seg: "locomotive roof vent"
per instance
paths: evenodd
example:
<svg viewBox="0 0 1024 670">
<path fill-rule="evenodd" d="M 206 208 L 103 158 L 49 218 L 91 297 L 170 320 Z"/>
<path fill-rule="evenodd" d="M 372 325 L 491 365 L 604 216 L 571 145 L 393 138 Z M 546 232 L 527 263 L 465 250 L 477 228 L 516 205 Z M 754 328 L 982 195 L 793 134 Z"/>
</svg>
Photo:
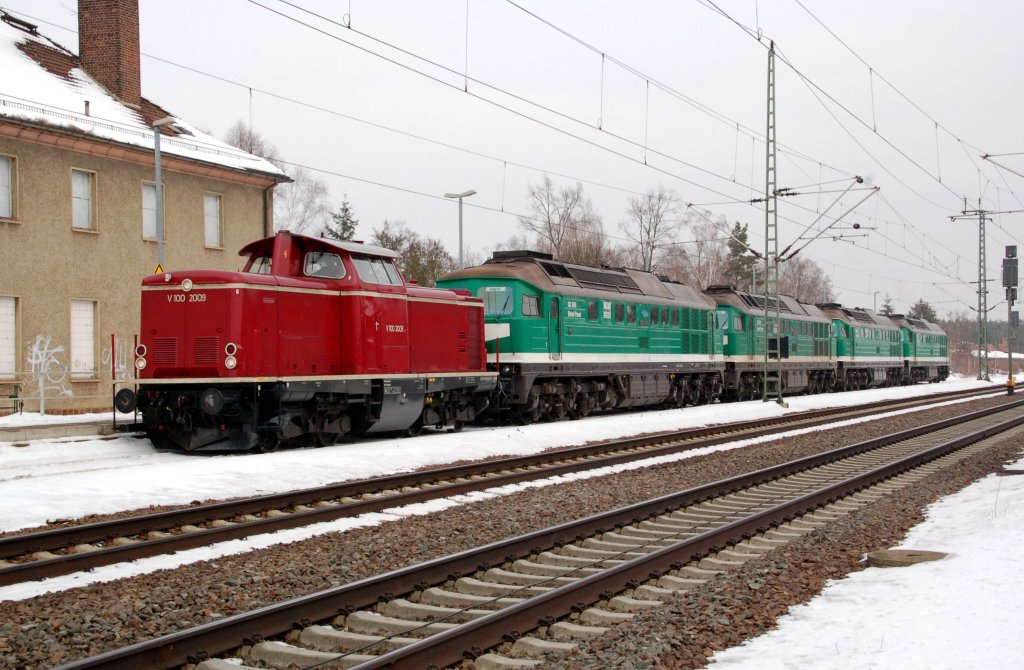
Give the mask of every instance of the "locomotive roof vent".
<svg viewBox="0 0 1024 670">
<path fill-rule="evenodd" d="M 551 261 L 553 258 L 552 254 L 531 250 L 501 250 L 492 252 L 492 260 L 507 260 L 525 258 L 532 258 Z"/>
<path fill-rule="evenodd" d="M 842 305 L 840 303 L 830 302 L 825 303 L 820 303 L 815 305 L 820 309 L 841 309 Z"/>
<path fill-rule="evenodd" d="M 705 293 L 713 294 L 726 293 L 733 293 L 737 292 L 737 288 L 733 285 L 729 284 L 730 285 L 721 284 L 723 285 L 710 285 L 705 289 Z"/>
<path fill-rule="evenodd" d="M 906 318 L 904 314 L 892 313 L 888 315 L 890 319 L 893 319 Z"/>
</svg>

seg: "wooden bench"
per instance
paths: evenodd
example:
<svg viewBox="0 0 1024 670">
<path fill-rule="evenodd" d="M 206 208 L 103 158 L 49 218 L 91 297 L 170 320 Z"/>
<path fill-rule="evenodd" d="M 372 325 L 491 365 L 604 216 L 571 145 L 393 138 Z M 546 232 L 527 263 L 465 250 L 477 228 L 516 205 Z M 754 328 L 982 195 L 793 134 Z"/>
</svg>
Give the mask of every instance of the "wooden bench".
<svg viewBox="0 0 1024 670">
<path fill-rule="evenodd" d="M 13 413 L 22 411 L 24 403 L 20 396 L 21 384 L 17 382 L 0 381 L 0 411 L 9 410 Z"/>
</svg>

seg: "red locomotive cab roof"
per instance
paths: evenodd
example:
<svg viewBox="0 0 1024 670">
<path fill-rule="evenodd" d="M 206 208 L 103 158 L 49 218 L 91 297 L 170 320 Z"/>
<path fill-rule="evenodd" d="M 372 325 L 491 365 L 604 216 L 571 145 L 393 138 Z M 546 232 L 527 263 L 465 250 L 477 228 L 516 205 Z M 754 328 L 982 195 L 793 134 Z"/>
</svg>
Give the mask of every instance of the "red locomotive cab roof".
<svg viewBox="0 0 1024 670">
<path fill-rule="evenodd" d="M 342 279 L 345 273 L 337 266 L 338 258 L 360 257 L 391 260 L 398 257 L 397 253 L 386 248 L 354 242 L 304 236 L 282 231 L 273 236 L 252 242 L 241 249 L 238 255 L 250 257 L 243 271 L 250 273 L 275 275 L 281 277 L 320 277 L 326 279 Z M 309 252 L 321 252 L 323 263 L 313 268 L 306 265 Z"/>
</svg>

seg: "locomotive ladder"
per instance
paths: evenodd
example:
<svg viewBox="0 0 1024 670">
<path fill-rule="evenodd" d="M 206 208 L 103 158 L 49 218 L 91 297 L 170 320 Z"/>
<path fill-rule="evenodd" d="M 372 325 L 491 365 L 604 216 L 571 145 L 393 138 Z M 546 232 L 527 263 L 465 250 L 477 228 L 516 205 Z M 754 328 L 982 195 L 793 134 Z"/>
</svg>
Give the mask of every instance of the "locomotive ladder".
<svg viewBox="0 0 1024 670">
<path fill-rule="evenodd" d="M 775 93 L 775 49 L 772 41 L 768 55 L 768 76 L 766 154 L 765 228 L 764 317 L 765 336 L 763 401 L 775 400 L 782 405 L 782 362 L 779 293 L 778 275 L 779 271 L 777 218 L 777 199 Z M 775 361 L 770 360 L 772 349 L 775 354 Z"/>
</svg>

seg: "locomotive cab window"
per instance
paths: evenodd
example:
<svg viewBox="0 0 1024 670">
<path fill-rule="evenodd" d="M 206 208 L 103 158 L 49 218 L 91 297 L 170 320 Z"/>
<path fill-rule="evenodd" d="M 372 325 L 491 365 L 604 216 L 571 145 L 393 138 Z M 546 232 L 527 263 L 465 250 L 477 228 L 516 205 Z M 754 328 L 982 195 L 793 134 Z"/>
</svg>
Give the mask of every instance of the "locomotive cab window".
<svg viewBox="0 0 1024 670">
<path fill-rule="evenodd" d="M 306 254 L 304 260 L 304 274 L 313 277 L 340 279 L 345 277 L 345 268 L 339 255 L 325 252 L 313 251 Z"/>
<path fill-rule="evenodd" d="M 744 332 L 744 321 L 742 316 L 737 315 L 733 317 L 734 324 L 733 322 L 733 329 L 738 332 Z"/>
<path fill-rule="evenodd" d="M 540 316 L 539 301 L 539 297 L 532 295 L 524 295 L 522 299 L 522 312 L 523 316 L 537 317 Z"/>
<path fill-rule="evenodd" d="M 719 310 L 715 312 L 716 322 L 715 327 L 720 330 L 724 330 L 728 329 L 729 323 L 729 317 L 728 313 L 724 310 Z"/>
<path fill-rule="evenodd" d="M 402 281 L 390 259 L 371 258 L 360 256 L 351 256 L 358 275 L 363 282 L 376 284 L 391 285 L 401 285 Z"/>
<path fill-rule="evenodd" d="M 512 314 L 514 306 L 512 290 L 507 287 L 484 287 L 478 290 L 478 297 L 482 299 L 484 303 L 486 317 L 499 316 L 506 316 Z"/>
<path fill-rule="evenodd" d="M 269 275 L 272 273 L 272 258 L 270 254 L 259 255 L 261 256 L 253 256 L 246 272 Z"/>
</svg>

